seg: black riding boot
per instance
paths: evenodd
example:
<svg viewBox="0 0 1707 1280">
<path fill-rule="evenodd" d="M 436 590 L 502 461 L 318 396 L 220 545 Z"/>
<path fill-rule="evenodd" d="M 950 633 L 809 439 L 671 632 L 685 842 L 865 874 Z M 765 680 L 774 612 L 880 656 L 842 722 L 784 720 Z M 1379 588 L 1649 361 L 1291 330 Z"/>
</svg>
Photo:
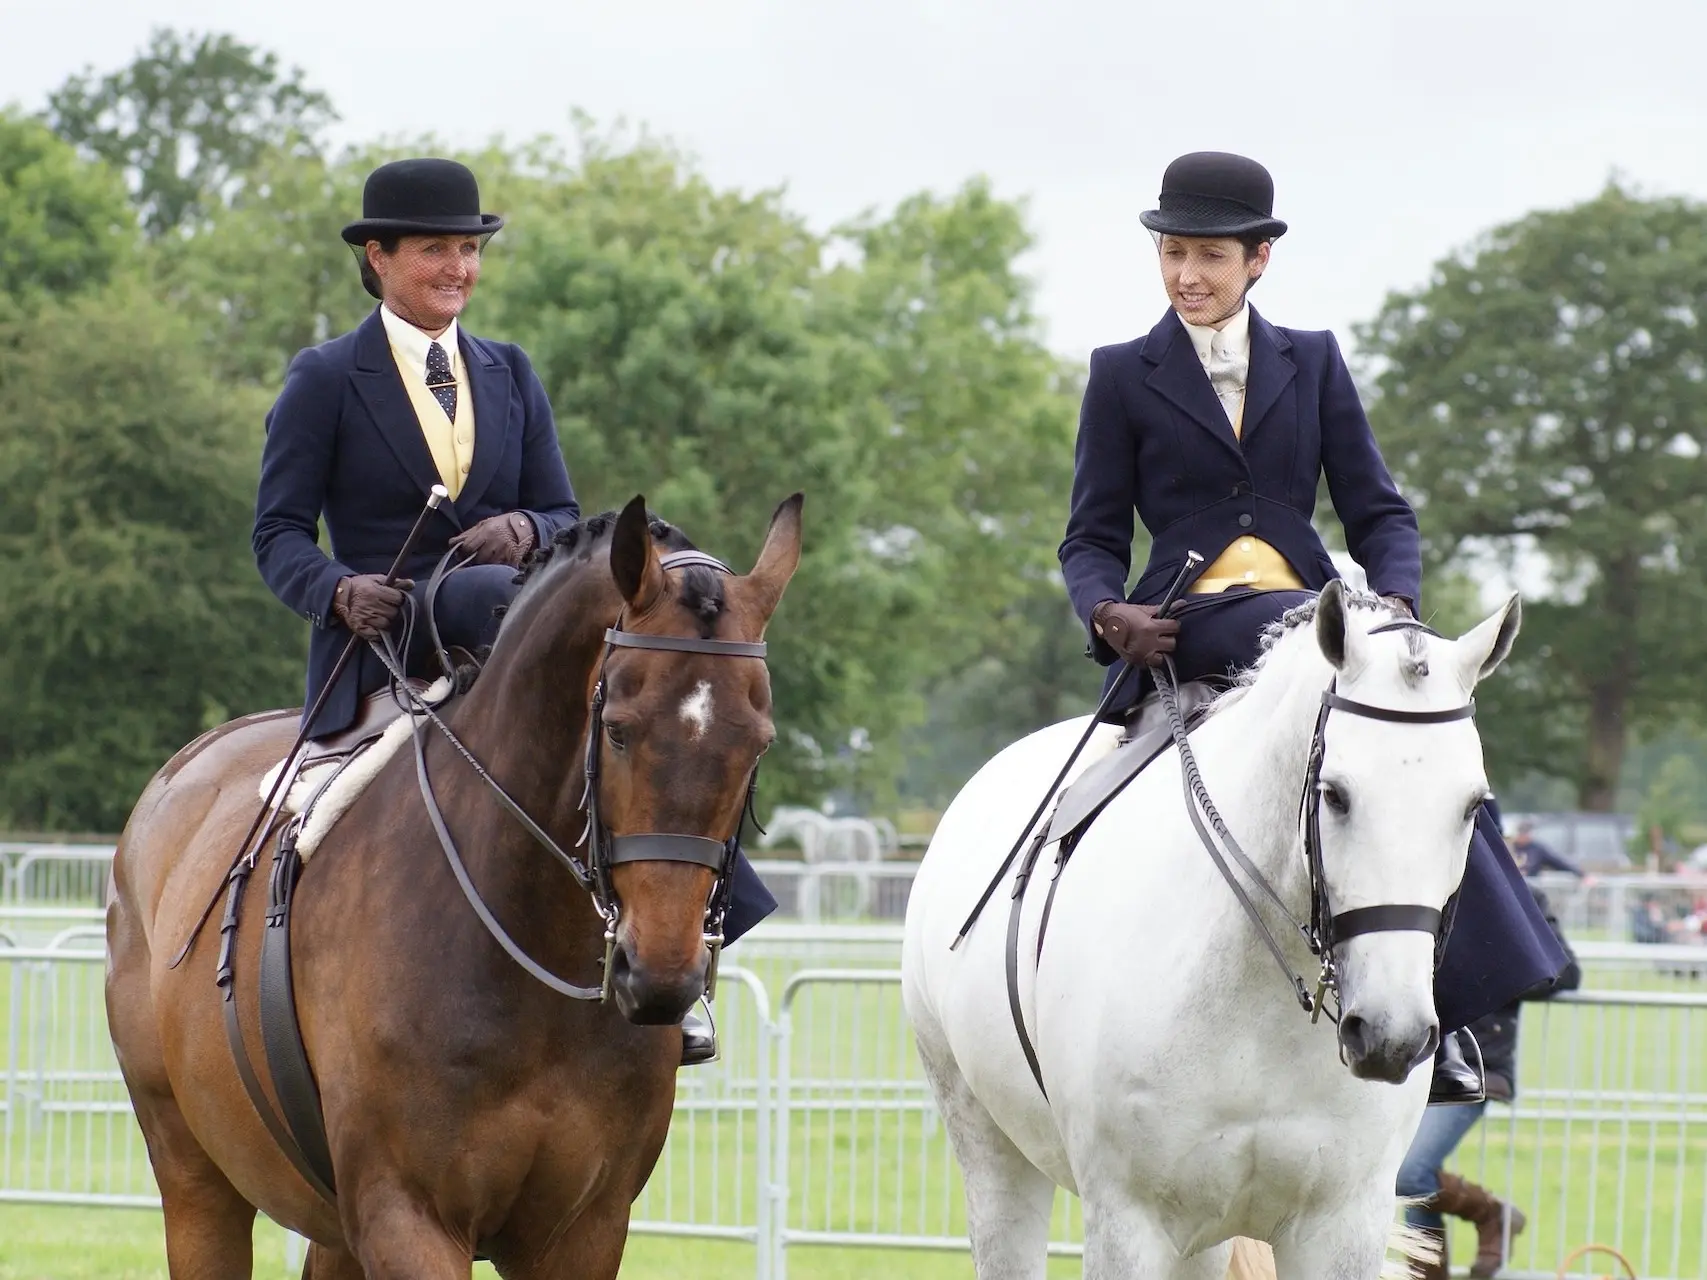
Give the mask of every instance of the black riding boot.
<svg viewBox="0 0 1707 1280">
<path fill-rule="evenodd" d="M 1445 1034 L 1434 1060 L 1429 1105 L 1474 1105 L 1486 1100 L 1485 1086 L 1481 1072 L 1466 1059 L 1460 1038 L 1469 1035 L 1468 1030 Z M 1480 1061 L 1479 1050 L 1475 1056 Z"/>
<path fill-rule="evenodd" d="M 685 1066 L 697 1065 L 713 1061 L 718 1057 L 719 1048 L 714 1025 L 690 1012 L 684 1019 L 682 1025 L 682 1049 L 681 1064 Z"/>
</svg>

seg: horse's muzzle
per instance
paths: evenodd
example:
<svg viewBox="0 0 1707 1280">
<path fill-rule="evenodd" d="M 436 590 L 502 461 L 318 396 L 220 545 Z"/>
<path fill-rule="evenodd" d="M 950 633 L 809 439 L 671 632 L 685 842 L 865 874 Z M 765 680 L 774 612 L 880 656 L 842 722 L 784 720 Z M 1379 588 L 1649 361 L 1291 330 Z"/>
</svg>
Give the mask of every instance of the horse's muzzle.
<svg viewBox="0 0 1707 1280">
<path fill-rule="evenodd" d="M 619 941 L 612 951 L 611 989 L 618 1011 L 629 1021 L 638 1025 L 659 1025 L 679 1023 L 704 992 L 710 955 L 703 952 L 698 964 L 670 974 L 656 974 L 634 963 L 626 947 Z"/>
<path fill-rule="evenodd" d="M 1431 1059 L 1439 1043 L 1439 1026 L 1430 1024 L 1409 1035 L 1397 1036 L 1378 1032 L 1371 1022 L 1355 1014 L 1347 1013 L 1339 1022 L 1338 1037 L 1347 1063 L 1354 1077 L 1396 1084 L 1403 1083 L 1418 1065 Z"/>
</svg>

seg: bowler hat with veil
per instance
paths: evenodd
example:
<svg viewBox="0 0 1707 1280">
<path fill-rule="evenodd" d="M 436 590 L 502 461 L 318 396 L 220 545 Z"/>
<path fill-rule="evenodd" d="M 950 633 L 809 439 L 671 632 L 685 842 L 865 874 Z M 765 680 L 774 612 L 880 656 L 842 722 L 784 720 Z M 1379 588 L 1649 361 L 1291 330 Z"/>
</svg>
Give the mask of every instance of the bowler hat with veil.
<svg viewBox="0 0 1707 1280">
<path fill-rule="evenodd" d="M 1252 159 L 1225 152 L 1204 151 L 1186 154 L 1173 161 L 1164 173 L 1158 209 L 1140 213 L 1140 222 L 1155 234 L 1194 237 L 1244 237 L 1277 238 L 1287 230 L 1287 224 L 1273 216 L 1273 180 L 1265 167 Z"/>
<path fill-rule="evenodd" d="M 362 218 L 344 227 L 341 238 L 356 248 L 381 237 L 415 235 L 490 235 L 502 227 L 504 220 L 500 215 L 481 212 L 478 185 L 473 173 L 458 161 L 436 158 L 416 158 L 385 163 L 368 176 L 363 192 Z"/>
</svg>

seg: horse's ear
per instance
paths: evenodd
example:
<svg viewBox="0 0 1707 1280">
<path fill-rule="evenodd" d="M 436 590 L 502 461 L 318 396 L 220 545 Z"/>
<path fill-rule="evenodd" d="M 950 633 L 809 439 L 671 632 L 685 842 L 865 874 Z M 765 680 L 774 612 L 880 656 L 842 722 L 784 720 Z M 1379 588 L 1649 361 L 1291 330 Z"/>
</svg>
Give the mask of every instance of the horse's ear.
<svg viewBox="0 0 1707 1280">
<path fill-rule="evenodd" d="M 1457 642 L 1464 685 L 1468 688 L 1490 675 L 1510 653 L 1521 625 L 1521 608 L 1519 596 L 1514 592 L 1499 610 L 1459 638 Z"/>
<path fill-rule="evenodd" d="M 773 514 L 761 552 L 747 580 L 754 586 L 754 602 L 761 616 L 767 623 L 778 605 L 786 587 L 798 567 L 801 551 L 803 494 L 798 492 L 785 500 Z"/>
<path fill-rule="evenodd" d="M 1336 578 L 1330 580 L 1319 594 L 1315 614 L 1317 642 L 1323 654 L 1336 670 L 1344 668 L 1347 654 L 1347 637 L 1346 606 L 1343 583 Z"/>
<path fill-rule="evenodd" d="M 643 495 L 637 495 L 622 511 L 616 523 L 610 546 L 610 565 L 618 588 L 632 609 L 641 614 L 649 609 L 664 589 L 666 578 L 653 544 L 647 507 Z"/>
</svg>

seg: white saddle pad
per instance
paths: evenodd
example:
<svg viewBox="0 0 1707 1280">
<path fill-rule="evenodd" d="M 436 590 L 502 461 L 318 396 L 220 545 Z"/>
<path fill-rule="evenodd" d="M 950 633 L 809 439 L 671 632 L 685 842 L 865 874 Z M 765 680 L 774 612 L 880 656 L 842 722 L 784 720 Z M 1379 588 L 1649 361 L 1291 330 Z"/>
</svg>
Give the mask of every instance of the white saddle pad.
<svg viewBox="0 0 1707 1280">
<path fill-rule="evenodd" d="M 380 737 L 361 749 L 316 802 L 298 837 L 298 854 L 305 863 L 329 830 L 411 736 L 413 713 L 400 716 Z M 285 797 L 281 812 L 299 814 L 343 761 L 331 760 L 305 768 L 296 778 Z M 431 706 L 438 706 L 451 694 L 450 681 L 442 677 L 420 695 Z M 258 788 L 264 802 L 288 761 L 282 761 L 264 775 Z"/>
</svg>

